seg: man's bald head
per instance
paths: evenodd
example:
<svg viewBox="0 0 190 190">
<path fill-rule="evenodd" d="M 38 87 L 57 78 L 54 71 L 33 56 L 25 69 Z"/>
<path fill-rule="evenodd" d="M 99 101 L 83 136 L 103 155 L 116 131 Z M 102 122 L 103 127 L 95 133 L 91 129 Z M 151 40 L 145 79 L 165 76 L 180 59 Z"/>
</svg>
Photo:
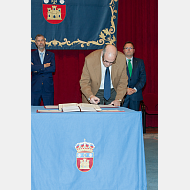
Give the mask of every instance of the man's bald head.
<svg viewBox="0 0 190 190">
<path fill-rule="evenodd" d="M 117 56 L 117 48 L 113 45 L 107 44 L 109 45 L 107 45 L 103 48 L 102 53 L 103 62 L 106 67 L 108 67 L 113 63 L 114 63 L 115 60 Z"/>
<path fill-rule="evenodd" d="M 109 45 L 105 45 L 103 49 L 103 56 L 106 54 L 110 56 L 112 55 L 113 56 L 117 56 L 117 49 L 114 45 L 108 44 Z"/>
</svg>

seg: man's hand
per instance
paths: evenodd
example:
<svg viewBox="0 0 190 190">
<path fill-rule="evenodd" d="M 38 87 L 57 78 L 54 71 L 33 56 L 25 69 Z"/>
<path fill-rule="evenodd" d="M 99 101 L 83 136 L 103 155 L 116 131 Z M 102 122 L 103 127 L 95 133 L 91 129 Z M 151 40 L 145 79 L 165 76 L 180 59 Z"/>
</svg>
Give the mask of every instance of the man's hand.
<svg viewBox="0 0 190 190">
<path fill-rule="evenodd" d="M 136 92 L 136 90 L 132 88 L 128 88 L 127 91 L 126 95 L 131 95 Z"/>
<path fill-rule="evenodd" d="M 115 100 L 113 101 L 108 105 L 112 105 L 115 106 L 120 107 L 120 101 L 119 100 Z"/>
<path fill-rule="evenodd" d="M 35 73 L 37 73 L 37 71 L 32 71 Z M 35 65 L 32 63 L 31 61 L 31 65 Z"/>
<path fill-rule="evenodd" d="M 45 65 L 44 63 L 44 68 L 46 68 L 50 66 L 52 64 L 50 63 L 46 63 Z"/>
<path fill-rule="evenodd" d="M 100 101 L 101 100 L 97 97 L 93 95 L 91 95 L 90 98 L 90 103 L 94 104 L 98 104 Z"/>
</svg>

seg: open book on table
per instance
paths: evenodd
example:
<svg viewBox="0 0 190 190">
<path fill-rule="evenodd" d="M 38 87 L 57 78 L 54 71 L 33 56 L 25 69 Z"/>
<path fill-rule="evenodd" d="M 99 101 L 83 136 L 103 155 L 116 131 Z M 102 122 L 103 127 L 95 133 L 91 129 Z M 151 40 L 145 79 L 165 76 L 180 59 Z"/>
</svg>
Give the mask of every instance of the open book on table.
<svg viewBox="0 0 190 190">
<path fill-rule="evenodd" d="M 47 109 L 43 109 L 45 110 L 38 110 L 35 112 L 40 113 L 62 113 L 62 109 L 61 111 L 57 109 L 53 109 L 49 110 Z"/>
<path fill-rule="evenodd" d="M 103 105 L 99 104 L 99 107 L 102 108 L 118 108 L 120 106 L 107 105 Z"/>
<path fill-rule="evenodd" d="M 98 106 L 99 105 L 84 103 L 67 103 L 65 104 L 60 104 L 59 103 L 58 108 L 61 112 L 61 110 L 64 112 L 73 112 L 77 111 L 81 112 L 79 111 L 84 112 L 94 112 L 103 110 Z"/>
</svg>

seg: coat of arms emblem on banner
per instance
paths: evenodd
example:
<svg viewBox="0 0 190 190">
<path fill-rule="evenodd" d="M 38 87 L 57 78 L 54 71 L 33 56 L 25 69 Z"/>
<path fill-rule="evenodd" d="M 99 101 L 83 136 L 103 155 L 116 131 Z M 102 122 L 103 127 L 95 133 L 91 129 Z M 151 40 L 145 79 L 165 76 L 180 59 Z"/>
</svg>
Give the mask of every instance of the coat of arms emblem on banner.
<svg viewBox="0 0 190 190">
<path fill-rule="evenodd" d="M 79 171 L 83 172 L 87 172 L 92 169 L 93 164 L 94 154 L 93 150 L 95 147 L 93 143 L 86 142 L 85 138 L 84 141 L 85 142 L 78 143 L 76 144 L 75 149 L 77 150 L 76 157 L 76 163 L 77 167 L 79 170 Z"/>
<path fill-rule="evenodd" d="M 52 24 L 57 24 L 61 23 L 64 19 L 66 15 L 66 7 L 65 0 L 43 0 L 43 15 L 46 21 Z"/>
</svg>

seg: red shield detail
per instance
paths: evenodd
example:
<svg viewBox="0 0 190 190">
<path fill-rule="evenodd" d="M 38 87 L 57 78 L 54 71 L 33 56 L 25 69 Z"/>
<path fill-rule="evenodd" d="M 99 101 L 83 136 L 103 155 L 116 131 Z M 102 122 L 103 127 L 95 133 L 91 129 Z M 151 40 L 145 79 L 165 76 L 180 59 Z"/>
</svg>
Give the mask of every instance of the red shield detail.
<svg viewBox="0 0 190 190">
<path fill-rule="evenodd" d="M 57 24 L 61 23 L 64 19 L 66 15 L 66 5 L 61 5 L 47 4 L 43 4 L 43 15 L 46 21 L 52 24 Z"/>
<path fill-rule="evenodd" d="M 91 156 L 86 155 L 82 153 L 81 152 L 79 157 L 77 152 L 77 159 L 76 164 L 78 169 L 82 172 L 87 172 L 92 168 L 93 164 L 93 153 L 91 153 Z"/>
<path fill-rule="evenodd" d="M 93 150 L 95 147 L 93 143 L 86 142 L 85 138 L 84 141 L 85 142 L 78 143 L 76 144 L 75 149 L 77 150 L 76 157 L 76 165 L 79 171 L 84 172 L 89 172 L 87 171 L 91 170 L 92 166 L 93 166 L 94 154 Z"/>
</svg>

